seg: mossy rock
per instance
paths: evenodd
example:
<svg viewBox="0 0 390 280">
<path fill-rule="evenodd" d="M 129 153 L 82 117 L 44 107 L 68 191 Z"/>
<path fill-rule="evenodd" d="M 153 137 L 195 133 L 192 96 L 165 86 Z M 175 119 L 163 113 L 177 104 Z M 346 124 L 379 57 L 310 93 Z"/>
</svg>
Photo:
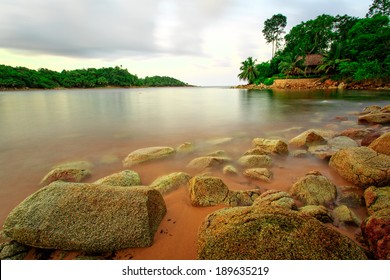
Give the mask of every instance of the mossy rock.
<svg viewBox="0 0 390 280">
<path fill-rule="evenodd" d="M 265 155 L 247 155 L 239 158 L 238 162 L 241 166 L 249 168 L 263 167 L 267 167 L 271 166 L 272 162 L 272 160 L 269 156 Z"/>
<path fill-rule="evenodd" d="M 123 170 L 123 171 L 109 175 L 94 182 L 96 184 L 102 185 L 119 186 L 140 186 L 141 184 L 141 179 L 138 173 L 132 170 Z"/>
<path fill-rule="evenodd" d="M 225 157 L 213 156 L 201 156 L 203 157 L 198 157 L 192 160 L 188 163 L 187 168 L 195 170 L 204 170 L 208 168 L 211 168 L 221 166 L 221 165 L 230 161 L 230 158 Z"/>
<path fill-rule="evenodd" d="M 151 147 L 143 148 L 136 150 L 132 152 L 123 160 L 123 166 L 128 167 L 145 162 L 166 158 L 171 156 L 175 154 L 176 150 L 174 148 L 170 147 L 162 147 L 158 146 L 160 147 Z"/>
<path fill-rule="evenodd" d="M 260 148 L 273 153 L 284 155 L 288 154 L 288 146 L 284 141 L 277 139 L 256 138 L 255 138 L 252 142 L 255 147 Z"/>
<path fill-rule="evenodd" d="M 255 201 L 254 200 L 253 206 L 263 205 L 261 206 L 267 205 L 283 207 L 289 209 L 297 209 L 295 202 L 291 195 L 283 191 L 277 190 L 268 190 L 260 195 Z"/>
<path fill-rule="evenodd" d="M 209 176 L 194 176 L 189 182 L 189 191 L 191 203 L 194 206 L 211 206 L 215 205 L 224 204 L 227 198 L 229 193 L 229 189 L 221 179 L 217 177 Z"/>
<path fill-rule="evenodd" d="M 57 181 L 39 190 L 27 198 L 11 211 L 4 224 L 3 231 L 6 236 L 23 244 L 44 249 L 77 250 L 89 252 L 106 252 L 133 247 L 146 247 L 151 245 L 156 231 L 166 212 L 166 206 L 161 194 L 157 191 L 148 187 L 138 187 L 126 188 L 113 186 L 77 183 L 68 183 Z"/>
<path fill-rule="evenodd" d="M 369 214 L 370 215 L 371 215 L 375 212 L 379 211 L 383 209 L 390 209 L 390 186 L 383 187 L 381 188 L 377 188 L 373 186 L 371 186 L 364 191 L 364 196 L 367 210 Z"/>
<path fill-rule="evenodd" d="M 155 189 L 159 191 L 162 194 L 164 194 L 174 190 L 183 185 L 187 184 L 191 177 L 190 175 L 184 172 L 175 172 L 170 174 L 161 176 L 159 177 L 154 181 L 150 184 L 150 187 Z"/>
<path fill-rule="evenodd" d="M 237 207 L 221 209 L 207 216 L 199 229 L 197 258 L 203 260 L 220 260 L 224 259 L 245 260 L 322 260 L 329 259 L 362 260 L 367 258 L 363 250 L 353 241 L 338 232 L 327 227 L 320 222 L 313 218 L 295 211 L 273 206 L 251 206 L 247 207 Z"/>
<path fill-rule="evenodd" d="M 80 182 L 84 179 L 88 177 L 92 174 L 91 169 L 93 166 L 91 162 L 85 161 L 77 161 L 73 162 L 68 162 L 59 164 L 53 167 L 51 171 L 44 176 L 40 183 L 40 186 L 45 186 L 55 181 L 61 180 L 67 182 Z"/>
<path fill-rule="evenodd" d="M 298 209 L 298 211 L 302 213 L 313 217 L 323 223 L 332 223 L 333 221 L 333 219 L 329 213 L 328 209 L 322 205 L 306 205 L 308 206 L 304 206 Z"/>
</svg>

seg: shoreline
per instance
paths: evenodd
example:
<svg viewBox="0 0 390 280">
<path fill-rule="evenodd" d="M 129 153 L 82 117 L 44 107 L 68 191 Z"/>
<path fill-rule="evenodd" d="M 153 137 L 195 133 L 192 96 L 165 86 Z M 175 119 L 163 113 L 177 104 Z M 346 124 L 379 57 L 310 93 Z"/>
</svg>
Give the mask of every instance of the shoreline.
<svg viewBox="0 0 390 280">
<path fill-rule="evenodd" d="M 252 84 L 234 86 L 231 88 L 246 89 L 253 89 L 257 90 L 272 89 L 295 90 L 324 90 L 322 89 L 331 90 L 390 90 L 390 83 L 371 81 L 357 82 L 347 83 L 335 81 L 328 79 L 324 80 L 323 78 L 303 78 L 301 79 L 275 79 L 274 84 L 270 86 L 267 86 L 263 84 L 258 85 Z"/>
<path fill-rule="evenodd" d="M 133 86 L 121 87 L 113 86 L 99 87 L 79 88 L 75 87 L 69 88 L 61 88 L 63 87 L 47 89 L 48 88 L 0 88 L 0 92 L 4 92 L 23 91 L 38 91 L 42 90 L 46 91 L 55 90 L 78 90 L 99 89 L 121 89 L 142 88 L 165 88 L 172 87 L 177 88 L 192 87 L 196 87 L 198 86 L 190 85 L 187 85 L 183 86 Z"/>
</svg>

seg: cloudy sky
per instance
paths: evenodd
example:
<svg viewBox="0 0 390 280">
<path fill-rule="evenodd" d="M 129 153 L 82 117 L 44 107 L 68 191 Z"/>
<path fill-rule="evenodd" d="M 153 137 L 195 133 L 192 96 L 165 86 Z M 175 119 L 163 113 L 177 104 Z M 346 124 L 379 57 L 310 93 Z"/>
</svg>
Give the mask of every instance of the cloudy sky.
<svg viewBox="0 0 390 280">
<path fill-rule="evenodd" d="M 373 0 L 186 0 L 0 0 L 0 64 L 29 67 L 33 69 L 44 68 L 56 70 L 98 67 L 122 66 L 140 77 L 159 75 L 171 76 L 195 85 L 234 85 L 240 83 L 237 78 L 241 61 L 251 56 L 265 62 L 271 58 L 271 46 L 266 44 L 261 31 L 265 20 L 280 12 L 287 17 L 287 31 L 295 25 L 323 14 L 340 15 L 346 14 L 363 18 Z"/>
</svg>

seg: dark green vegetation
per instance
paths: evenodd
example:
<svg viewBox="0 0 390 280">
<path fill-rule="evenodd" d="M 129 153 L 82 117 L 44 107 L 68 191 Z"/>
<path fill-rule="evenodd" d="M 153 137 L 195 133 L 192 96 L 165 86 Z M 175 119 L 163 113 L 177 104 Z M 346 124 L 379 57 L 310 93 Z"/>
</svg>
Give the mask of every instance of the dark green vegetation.
<svg viewBox="0 0 390 280">
<path fill-rule="evenodd" d="M 250 57 L 242 63 L 238 77 L 242 80 L 246 80 L 251 84 L 258 84 L 263 83 L 267 85 L 272 84 L 273 78 L 296 77 L 325 77 L 348 82 L 371 80 L 381 80 L 385 82 L 390 82 L 390 0 L 373 0 L 365 18 L 358 18 L 345 15 L 332 16 L 323 14 L 314 19 L 299 24 L 293 27 L 284 37 L 284 47 L 280 49 L 281 43 L 281 36 L 286 25 L 285 17 L 281 14 L 275 15 L 264 22 L 263 34 L 267 42 L 272 44 L 272 52 L 273 56 L 270 61 L 256 64 L 256 60 Z"/>
<path fill-rule="evenodd" d="M 82 69 L 58 72 L 42 68 L 37 71 L 22 67 L 13 67 L 4 65 L 0 65 L 0 89 L 42 88 L 42 89 L 65 88 L 90 88 L 111 86 L 118 87 L 124 87 L 143 86 L 147 87 L 162 86 L 188 86 L 188 84 L 170 77 L 165 77 L 155 76 L 142 79 L 128 72 L 128 70 L 118 66 L 114 67 L 96 69 L 94 68 Z"/>
</svg>

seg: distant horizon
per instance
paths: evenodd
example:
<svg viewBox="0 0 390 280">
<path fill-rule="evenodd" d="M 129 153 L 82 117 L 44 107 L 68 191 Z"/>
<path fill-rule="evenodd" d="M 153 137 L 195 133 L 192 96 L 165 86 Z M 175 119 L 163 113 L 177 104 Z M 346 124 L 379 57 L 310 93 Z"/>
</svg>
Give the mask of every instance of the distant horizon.
<svg viewBox="0 0 390 280">
<path fill-rule="evenodd" d="M 278 13 L 284 14 L 287 18 L 286 32 L 301 22 L 313 19 L 322 14 L 364 17 L 373 0 L 354 1 L 350 0 L 321 0 L 317 1 L 303 0 L 275 0 L 269 5 L 254 0 L 240 1 L 236 0 L 218 1 L 197 0 L 181 1 L 168 1 L 146 0 L 136 5 L 126 1 L 111 2 L 107 0 L 92 2 L 58 0 L 55 4 L 48 0 L 31 1 L 23 0 L 0 2 L 0 64 L 24 67 L 32 69 L 45 68 L 56 71 L 92 68 L 112 67 L 121 65 L 129 71 L 142 77 L 155 75 L 172 77 L 192 85 L 205 86 L 233 85 L 246 84 L 237 78 L 239 71 L 240 63 L 248 57 L 252 57 L 260 62 L 271 60 L 271 46 L 267 44 L 261 31 L 265 20 Z"/>
</svg>

